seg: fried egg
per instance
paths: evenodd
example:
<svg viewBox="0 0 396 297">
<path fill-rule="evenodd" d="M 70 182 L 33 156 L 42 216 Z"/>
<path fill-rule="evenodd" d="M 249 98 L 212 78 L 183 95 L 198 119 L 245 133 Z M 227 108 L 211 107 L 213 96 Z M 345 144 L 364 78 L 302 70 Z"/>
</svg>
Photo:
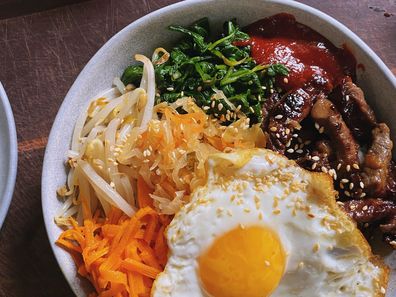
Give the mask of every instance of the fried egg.
<svg viewBox="0 0 396 297">
<path fill-rule="evenodd" d="M 208 173 L 205 185 L 194 190 L 190 201 L 175 216 L 166 232 L 169 248 L 169 257 L 166 267 L 153 284 L 152 297 L 199 297 L 203 296 L 228 297 L 302 296 L 306 297 L 353 296 L 365 297 L 384 296 L 387 284 L 388 268 L 372 253 L 369 245 L 354 223 L 337 205 L 331 177 L 323 173 L 313 173 L 300 168 L 295 162 L 269 150 L 253 149 L 213 155 L 207 163 Z"/>
</svg>

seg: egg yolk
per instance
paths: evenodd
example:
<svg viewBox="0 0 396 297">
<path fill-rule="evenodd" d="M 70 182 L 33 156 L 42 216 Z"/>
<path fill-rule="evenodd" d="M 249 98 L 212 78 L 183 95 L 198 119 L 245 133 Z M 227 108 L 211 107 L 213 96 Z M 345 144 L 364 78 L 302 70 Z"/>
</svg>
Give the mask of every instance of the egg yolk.
<svg viewBox="0 0 396 297">
<path fill-rule="evenodd" d="M 285 268 L 286 256 L 277 234 L 268 228 L 253 226 L 244 228 L 239 227 L 228 232 L 215 240 L 213 244 L 198 258 L 198 271 L 203 289 L 210 295 L 214 297 L 264 297 L 269 296 L 275 290 L 279 283 L 283 274 Z"/>
</svg>

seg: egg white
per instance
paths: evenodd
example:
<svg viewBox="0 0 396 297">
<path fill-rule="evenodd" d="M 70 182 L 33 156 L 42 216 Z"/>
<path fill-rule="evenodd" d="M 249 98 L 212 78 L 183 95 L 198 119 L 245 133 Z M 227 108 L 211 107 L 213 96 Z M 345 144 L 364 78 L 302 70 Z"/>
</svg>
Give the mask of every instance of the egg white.
<svg viewBox="0 0 396 297">
<path fill-rule="evenodd" d="M 256 226 L 267 226 L 277 233 L 287 255 L 286 269 L 278 287 L 271 296 L 275 297 L 296 296 L 312 297 L 349 296 L 370 297 L 383 295 L 386 286 L 387 270 L 377 258 L 373 257 L 366 241 L 349 218 L 337 207 L 331 180 L 324 174 L 309 172 L 300 168 L 295 162 L 268 150 L 255 149 L 240 151 L 228 154 L 216 154 L 208 162 L 208 177 L 205 185 L 196 189 L 191 196 L 191 201 L 177 213 L 167 230 L 167 236 L 170 253 L 168 263 L 153 285 L 152 297 L 179 296 L 197 297 L 206 296 L 202 289 L 197 271 L 197 258 L 220 236 L 237 227 Z"/>
</svg>

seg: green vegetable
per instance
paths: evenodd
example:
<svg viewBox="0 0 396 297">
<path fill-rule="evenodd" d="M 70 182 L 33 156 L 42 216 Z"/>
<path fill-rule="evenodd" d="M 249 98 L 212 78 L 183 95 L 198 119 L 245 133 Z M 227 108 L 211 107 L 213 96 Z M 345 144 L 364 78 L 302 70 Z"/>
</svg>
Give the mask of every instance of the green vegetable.
<svg viewBox="0 0 396 297">
<path fill-rule="evenodd" d="M 170 58 L 165 63 L 155 66 L 156 83 L 159 95 L 156 102 L 173 102 L 183 96 L 192 96 L 196 103 L 208 113 L 223 120 L 224 124 L 229 124 L 236 119 L 233 114 L 235 107 L 250 118 L 250 124 L 261 122 L 261 107 L 264 100 L 276 86 L 276 76 L 288 76 L 288 69 L 281 64 L 263 65 L 257 65 L 250 55 L 250 47 L 242 42 L 249 39 L 249 35 L 239 29 L 234 19 L 224 23 L 223 33 L 219 38 L 213 41 L 209 40 L 210 30 L 208 18 L 204 18 L 197 21 L 188 27 L 175 25 L 169 26 L 170 30 L 183 34 L 183 38 L 170 52 Z M 139 84 L 142 74 L 142 66 L 129 66 L 125 70 L 121 78 L 124 84 Z M 223 99 L 221 95 L 215 95 L 222 92 L 227 99 Z"/>
<path fill-rule="evenodd" d="M 129 66 L 125 69 L 123 74 L 121 77 L 121 81 L 122 81 L 127 84 L 130 84 L 139 85 L 143 72 L 143 67 L 139 65 L 132 65 L 134 66 Z"/>
</svg>

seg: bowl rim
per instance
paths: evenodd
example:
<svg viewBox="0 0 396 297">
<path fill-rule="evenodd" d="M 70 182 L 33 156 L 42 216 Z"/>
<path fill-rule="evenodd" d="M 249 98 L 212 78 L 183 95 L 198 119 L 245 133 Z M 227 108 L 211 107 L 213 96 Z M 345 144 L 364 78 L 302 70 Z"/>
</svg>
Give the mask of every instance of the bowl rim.
<svg viewBox="0 0 396 297">
<path fill-rule="evenodd" d="M 8 173 L 5 184 L 4 192 L 0 194 L 4 195 L 3 196 L 0 202 L 0 231 L 7 215 L 8 211 L 13 195 L 15 184 L 17 171 L 18 153 L 17 136 L 15 123 L 13 114 L 11 106 L 4 88 L 0 81 L 0 103 L 4 109 L 7 124 L 5 130 L 7 131 L 9 144 L 8 147 L 9 152 Z"/>
<path fill-rule="evenodd" d="M 46 231 L 50 242 L 51 249 L 64 276 L 76 296 L 79 292 L 71 285 L 71 282 L 62 264 L 60 253 L 64 252 L 56 249 L 57 246 L 51 241 L 53 240 L 49 228 L 50 224 L 54 224 L 54 218 L 49 215 L 46 210 L 47 201 L 54 198 L 55 193 L 50 193 L 46 186 L 51 178 L 52 173 L 49 169 L 51 166 L 51 155 L 57 144 L 55 135 L 60 128 L 61 130 L 60 122 L 66 111 L 69 99 L 75 92 L 85 76 L 89 72 L 89 68 L 99 60 L 104 52 L 118 39 L 126 32 L 135 27 L 139 27 L 151 18 L 160 16 L 162 14 L 177 9 L 182 9 L 190 5 L 215 2 L 217 0 L 185 0 L 161 8 L 139 18 L 129 24 L 115 34 L 108 40 L 104 44 L 92 57 L 83 68 L 75 80 L 64 98 L 55 118 L 49 136 L 45 152 L 43 164 L 41 189 L 42 199 L 42 209 Z M 302 11 L 331 25 L 348 37 L 357 47 L 368 55 L 378 67 L 392 85 L 396 90 L 396 79 L 393 73 L 372 49 L 356 34 L 342 23 L 331 16 L 317 9 L 305 4 L 292 0 L 260 0 L 263 5 L 268 4 L 278 4 L 287 6 Z M 235 2 L 240 0 L 231 0 Z"/>
</svg>

